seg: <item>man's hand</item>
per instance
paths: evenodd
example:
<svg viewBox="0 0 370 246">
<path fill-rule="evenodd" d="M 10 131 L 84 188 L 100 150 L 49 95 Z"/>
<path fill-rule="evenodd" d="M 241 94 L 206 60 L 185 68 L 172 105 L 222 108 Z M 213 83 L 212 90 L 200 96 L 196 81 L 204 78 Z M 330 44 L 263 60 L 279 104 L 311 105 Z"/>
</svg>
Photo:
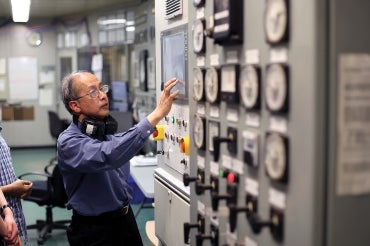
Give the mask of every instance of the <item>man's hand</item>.
<svg viewBox="0 0 370 246">
<path fill-rule="evenodd" d="M 9 192 L 11 196 L 23 198 L 27 197 L 31 193 L 32 187 L 32 182 L 25 180 L 17 179 L 17 180 L 10 184 L 10 187 Z"/>
<path fill-rule="evenodd" d="M 12 212 L 10 208 L 8 207 L 6 208 L 5 208 L 3 213 L 4 215 L 4 220 L 6 231 L 3 237 L 3 239 L 6 243 L 8 245 L 21 245 L 21 241 L 19 235 L 18 229 Z"/>
<path fill-rule="evenodd" d="M 153 112 L 149 114 L 147 118 L 150 123 L 154 126 L 157 125 L 160 120 L 168 114 L 172 106 L 173 101 L 175 100 L 180 92 L 179 90 L 174 91 L 176 92 L 171 93 L 172 88 L 179 82 L 176 78 L 172 78 L 164 84 L 164 89 L 161 94 L 159 101 L 156 107 Z"/>
</svg>

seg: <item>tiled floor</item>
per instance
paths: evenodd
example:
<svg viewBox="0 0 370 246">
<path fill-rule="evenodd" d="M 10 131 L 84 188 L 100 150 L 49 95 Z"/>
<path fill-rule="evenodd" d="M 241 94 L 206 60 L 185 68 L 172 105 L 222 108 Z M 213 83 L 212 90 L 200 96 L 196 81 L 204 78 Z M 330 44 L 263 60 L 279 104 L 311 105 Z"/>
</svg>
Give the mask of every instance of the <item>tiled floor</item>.
<svg viewBox="0 0 370 246">
<path fill-rule="evenodd" d="M 27 172 L 34 171 L 43 171 L 43 169 L 50 159 L 55 156 L 55 152 L 54 148 L 37 148 L 33 149 L 12 149 L 11 152 L 13 160 L 13 164 L 17 175 Z M 37 219 L 45 219 L 45 208 L 37 205 L 31 202 L 23 201 L 23 208 L 27 224 L 34 224 Z M 154 220 L 154 210 L 149 208 L 141 210 L 137 217 L 138 226 L 145 246 L 152 245 L 147 237 L 145 230 L 145 225 L 147 220 Z M 65 231 L 61 230 L 54 230 L 51 235 L 51 237 L 42 245 L 49 246 L 64 246 L 68 244 Z M 54 208 L 53 212 L 54 220 L 58 220 L 69 219 L 71 215 L 71 211 L 59 208 Z M 36 230 L 28 230 L 29 240 L 29 246 L 33 246 L 37 245 L 37 234 Z M 138 206 L 137 204 L 131 204 L 135 213 Z"/>
</svg>

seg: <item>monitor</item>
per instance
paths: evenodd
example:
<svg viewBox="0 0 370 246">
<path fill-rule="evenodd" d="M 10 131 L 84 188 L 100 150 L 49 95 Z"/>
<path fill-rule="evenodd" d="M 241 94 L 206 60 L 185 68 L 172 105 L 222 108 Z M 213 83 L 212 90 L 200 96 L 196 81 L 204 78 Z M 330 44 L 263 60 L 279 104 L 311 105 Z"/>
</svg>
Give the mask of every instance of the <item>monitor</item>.
<svg viewBox="0 0 370 246">
<path fill-rule="evenodd" d="M 161 69 L 162 75 L 161 88 L 163 88 L 163 84 L 171 78 L 176 77 L 180 82 L 174 87 L 173 91 L 178 90 L 180 91 L 178 98 L 180 99 L 187 100 L 188 94 L 188 75 L 187 70 L 188 64 L 188 58 L 187 51 L 188 53 L 187 42 L 187 24 L 185 24 L 161 32 L 161 53 L 162 57 L 161 62 Z"/>
</svg>

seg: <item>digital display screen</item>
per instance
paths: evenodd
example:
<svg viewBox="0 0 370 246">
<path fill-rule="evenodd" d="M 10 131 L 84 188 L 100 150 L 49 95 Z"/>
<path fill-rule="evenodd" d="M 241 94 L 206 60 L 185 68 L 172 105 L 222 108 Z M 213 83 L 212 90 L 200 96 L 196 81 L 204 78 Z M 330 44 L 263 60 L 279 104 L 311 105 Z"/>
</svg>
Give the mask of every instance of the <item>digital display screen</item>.
<svg viewBox="0 0 370 246">
<path fill-rule="evenodd" d="M 172 91 L 180 90 L 179 99 L 187 99 L 188 90 L 187 81 L 187 37 L 186 24 L 178 27 L 168 30 L 161 32 L 161 43 L 162 55 L 161 59 L 162 63 L 162 87 L 163 89 L 163 84 L 175 76 L 180 82 L 174 87 Z"/>
</svg>

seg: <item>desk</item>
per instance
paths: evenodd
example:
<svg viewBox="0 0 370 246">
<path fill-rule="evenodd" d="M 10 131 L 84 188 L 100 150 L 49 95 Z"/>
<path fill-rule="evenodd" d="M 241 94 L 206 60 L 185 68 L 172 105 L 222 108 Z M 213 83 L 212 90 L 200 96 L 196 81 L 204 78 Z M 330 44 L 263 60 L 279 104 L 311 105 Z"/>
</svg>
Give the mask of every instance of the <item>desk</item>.
<svg viewBox="0 0 370 246">
<path fill-rule="evenodd" d="M 157 165 L 153 165 L 143 166 L 142 165 L 138 166 L 135 165 L 135 156 L 130 162 L 130 173 L 135 182 L 145 196 L 145 197 L 140 203 L 138 208 L 135 212 L 135 217 L 137 216 L 142 208 L 152 208 L 152 206 L 144 206 L 147 198 L 154 198 L 154 170 L 158 167 Z"/>
</svg>

